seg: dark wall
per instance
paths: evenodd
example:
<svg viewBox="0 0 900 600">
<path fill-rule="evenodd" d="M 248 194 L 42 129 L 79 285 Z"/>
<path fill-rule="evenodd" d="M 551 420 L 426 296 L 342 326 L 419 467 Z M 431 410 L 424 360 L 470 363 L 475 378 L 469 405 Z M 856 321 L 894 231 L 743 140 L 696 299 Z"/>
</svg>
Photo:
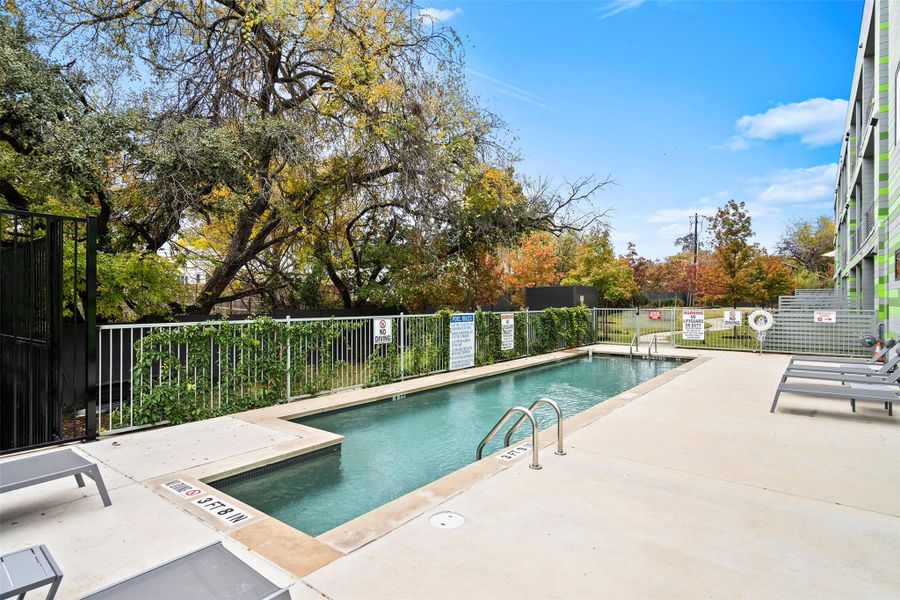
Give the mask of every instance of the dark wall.
<svg viewBox="0 0 900 600">
<path fill-rule="evenodd" d="M 597 289 L 591 286 L 546 286 L 544 287 L 525 287 L 525 305 L 531 310 L 542 310 L 546 308 L 561 307 L 576 307 L 582 304 L 589 308 L 597 307 Z"/>
</svg>

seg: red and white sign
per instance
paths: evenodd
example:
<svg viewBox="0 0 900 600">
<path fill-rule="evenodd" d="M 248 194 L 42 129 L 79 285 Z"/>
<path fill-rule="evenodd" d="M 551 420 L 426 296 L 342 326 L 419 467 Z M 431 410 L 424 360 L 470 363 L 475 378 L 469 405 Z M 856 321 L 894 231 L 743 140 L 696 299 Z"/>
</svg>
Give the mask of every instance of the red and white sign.
<svg viewBox="0 0 900 600">
<path fill-rule="evenodd" d="M 649 320 L 661 320 L 662 318 L 662 314 L 660 310 L 652 310 L 648 311 L 648 316 Z"/>
<path fill-rule="evenodd" d="M 819 323 L 836 323 L 837 319 L 837 311 L 830 310 L 832 311 L 814 311 L 814 322 Z"/>
</svg>

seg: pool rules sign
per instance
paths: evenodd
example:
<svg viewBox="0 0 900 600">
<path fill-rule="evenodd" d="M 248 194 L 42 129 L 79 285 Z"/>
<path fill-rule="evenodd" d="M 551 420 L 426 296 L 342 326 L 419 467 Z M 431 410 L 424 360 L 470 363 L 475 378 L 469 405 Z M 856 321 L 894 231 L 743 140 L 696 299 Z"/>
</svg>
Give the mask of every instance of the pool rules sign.
<svg viewBox="0 0 900 600">
<path fill-rule="evenodd" d="M 475 350 L 475 325 L 473 312 L 450 315 L 449 350 L 449 370 L 465 368 L 474 366 Z"/>
<path fill-rule="evenodd" d="M 379 317 L 373 319 L 374 344 L 390 344 L 392 341 L 392 319 Z"/>
</svg>

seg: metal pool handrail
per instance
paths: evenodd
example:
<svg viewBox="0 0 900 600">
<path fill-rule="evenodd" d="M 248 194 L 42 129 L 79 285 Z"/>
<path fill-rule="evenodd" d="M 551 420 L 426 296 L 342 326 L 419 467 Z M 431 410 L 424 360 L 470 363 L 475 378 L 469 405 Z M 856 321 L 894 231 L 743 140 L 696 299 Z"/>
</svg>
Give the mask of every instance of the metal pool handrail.
<svg viewBox="0 0 900 600">
<path fill-rule="evenodd" d="M 652 360 L 652 354 L 651 349 L 655 350 L 658 355 L 658 349 L 657 334 L 653 334 L 651 340 L 648 344 L 648 351 L 647 358 Z"/>
<path fill-rule="evenodd" d="M 633 359 L 633 349 L 637 350 L 638 354 L 640 353 L 639 342 L 639 334 L 635 333 L 629 345 L 629 357 Z"/>
<path fill-rule="evenodd" d="M 538 426 L 533 414 L 530 410 L 520 406 L 516 406 L 509 409 L 485 437 L 478 446 L 476 453 L 476 460 L 481 460 L 484 448 L 488 442 L 499 430 L 514 413 L 519 412 L 530 420 L 532 427 L 532 462 L 529 466 L 533 469 L 538 470 L 542 468 L 539 463 L 539 446 L 538 442 L 539 438 Z"/>
<path fill-rule="evenodd" d="M 543 404 L 547 404 L 553 408 L 556 413 L 557 419 L 557 449 L 554 453 L 561 456 L 566 454 L 563 444 L 563 417 L 562 412 L 558 404 L 553 400 L 546 398 L 542 398 L 537 400 L 530 406 L 528 410 L 533 412 L 538 405 Z M 504 438 L 504 447 L 509 446 L 511 437 L 525 419 L 525 415 L 522 415 L 511 427 L 507 432 Z"/>
</svg>

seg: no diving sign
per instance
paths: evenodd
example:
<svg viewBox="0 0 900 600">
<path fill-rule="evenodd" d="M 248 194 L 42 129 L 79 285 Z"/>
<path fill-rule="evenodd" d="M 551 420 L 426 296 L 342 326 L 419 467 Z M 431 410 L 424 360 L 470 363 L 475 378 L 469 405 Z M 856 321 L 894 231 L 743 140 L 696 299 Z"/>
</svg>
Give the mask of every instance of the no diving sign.
<svg viewBox="0 0 900 600">
<path fill-rule="evenodd" d="M 381 317 L 377 317 L 373 319 L 374 344 L 388 344 L 392 342 L 392 323 L 393 319 Z"/>
</svg>

